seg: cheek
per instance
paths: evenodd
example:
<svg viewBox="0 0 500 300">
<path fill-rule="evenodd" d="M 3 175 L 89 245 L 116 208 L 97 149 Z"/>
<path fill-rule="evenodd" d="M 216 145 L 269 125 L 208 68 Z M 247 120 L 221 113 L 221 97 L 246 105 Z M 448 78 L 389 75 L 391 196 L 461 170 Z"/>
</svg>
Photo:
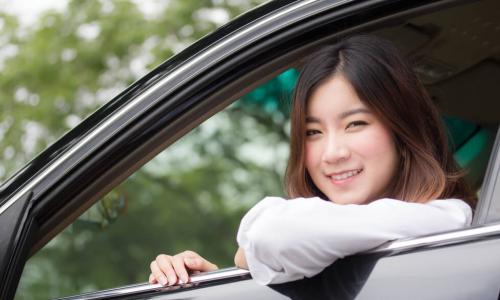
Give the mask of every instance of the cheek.
<svg viewBox="0 0 500 300">
<path fill-rule="evenodd" d="M 372 158 L 381 159 L 380 162 L 387 162 L 388 159 L 395 160 L 396 150 L 394 142 L 392 135 L 388 131 L 381 127 L 375 127 L 370 130 L 364 132 L 363 136 L 358 136 L 356 143 L 358 151 L 362 155 L 367 158 Z"/>
<path fill-rule="evenodd" d="M 318 162 L 320 158 L 320 153 L 318 153 L 317 145 L 314 145 L 314 143 L 308 143 L 306 142 L 304 147 L 305 151 L 304 156 L 305 154 L 305 167 L 311 172 L 313 167 L 318 164 Z"/>
</svg>

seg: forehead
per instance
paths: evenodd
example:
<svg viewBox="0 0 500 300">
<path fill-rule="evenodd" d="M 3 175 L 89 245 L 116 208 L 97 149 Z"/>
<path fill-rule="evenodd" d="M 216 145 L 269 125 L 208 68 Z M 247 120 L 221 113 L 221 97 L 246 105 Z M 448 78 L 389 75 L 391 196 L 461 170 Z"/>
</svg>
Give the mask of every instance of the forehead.
<svg viewBox="0 0 500 300">
<path fill-rule="evenodd" d="M 354 89 L 347 79 L 340 75 L 336 75 L 327 79 L 317 86 L 312 92 L 307 102 L 307 108 L 306 106 L 307 115 L 321 116 L 326 115 L 338 115 L 348 110 L 356 108 L 361 108 L 368 110 L 367 106 L 360 100 Z"/>
</svg>

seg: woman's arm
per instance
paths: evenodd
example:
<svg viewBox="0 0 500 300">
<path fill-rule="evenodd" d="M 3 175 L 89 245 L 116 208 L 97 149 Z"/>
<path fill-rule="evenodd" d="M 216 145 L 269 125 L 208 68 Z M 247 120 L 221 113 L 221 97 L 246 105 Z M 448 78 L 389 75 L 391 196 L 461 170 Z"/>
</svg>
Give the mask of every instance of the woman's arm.
<svg viewBox="0 0 500 300">
<path fill-rule="evenodd" d="M 248 269 L 248 267 L 244 251 L 241 247 L 239 247 L 235 255 L 234 260 L 235 265 L 240 268 L 249 270 Z"/>
<path fill-rule="evenodd" d="M 339 258 L 376 247 L 387 241 L 407 237 L 416 236 L 460 228 L 470 224 L 471 216 L 471 209 L 464 201 L 452 199 L 431 201 L 427 204 L 411 203 L 390 199 L 381 199 L 366 205 L 340 205 L 317 198 L 302 198 L 290 200 L 269 197 L 261 201 L 248 212 L 242 220 L 237 237 L 239 246 L 243 249 L 245 259 L 254 279 L 261 284 L 278 283 L 314 276 Z"/>
</svg>

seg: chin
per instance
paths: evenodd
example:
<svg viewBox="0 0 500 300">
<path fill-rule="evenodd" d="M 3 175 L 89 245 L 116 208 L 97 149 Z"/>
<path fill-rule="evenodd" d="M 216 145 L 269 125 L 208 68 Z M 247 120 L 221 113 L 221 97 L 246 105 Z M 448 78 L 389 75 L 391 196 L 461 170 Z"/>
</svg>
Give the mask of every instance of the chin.
<svg viewBox="0 0 500 300">
<path fill-rule="evenodd" d="M 329 200 L 334 203 L 343 205 L 350 204 L 356 204 L 360 205 L 364 204 L 368 204 L 370 201 L 367 200 L 366 197 L 358 196 L 359 197 L 353 196 L 351 197 L 340 198 L 338 197 L 328 197 Z"/>
</svg>

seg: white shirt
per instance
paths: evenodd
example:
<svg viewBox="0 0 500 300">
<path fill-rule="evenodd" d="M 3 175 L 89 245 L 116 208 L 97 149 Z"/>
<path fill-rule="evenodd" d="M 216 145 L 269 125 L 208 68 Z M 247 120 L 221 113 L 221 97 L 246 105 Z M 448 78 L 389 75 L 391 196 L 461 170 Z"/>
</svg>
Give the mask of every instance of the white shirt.
<svg viewBox="0 0 500 300">
<path fill-rule="evenodd" d="M 252 276 L 260 284 L 280 283 L 315 276 L 337 259 L 376 247 L 390 240 L 423 235 L 443 231 L 458 229 L 470 225 L 472 217 L 471 207 L 463 201 L 456 199 L 434 200 L 424 204 L 407 202 L 391 199 L 380 199 L 365 205 L 350 204 L 342 205 L 316 198 L 300 198 L 289 200 L 277 197 L 267 197 L 255 205 L 242 219 L 237 236 L 238 245 L 244 250 L 247 263 Z"/>
</svg>

